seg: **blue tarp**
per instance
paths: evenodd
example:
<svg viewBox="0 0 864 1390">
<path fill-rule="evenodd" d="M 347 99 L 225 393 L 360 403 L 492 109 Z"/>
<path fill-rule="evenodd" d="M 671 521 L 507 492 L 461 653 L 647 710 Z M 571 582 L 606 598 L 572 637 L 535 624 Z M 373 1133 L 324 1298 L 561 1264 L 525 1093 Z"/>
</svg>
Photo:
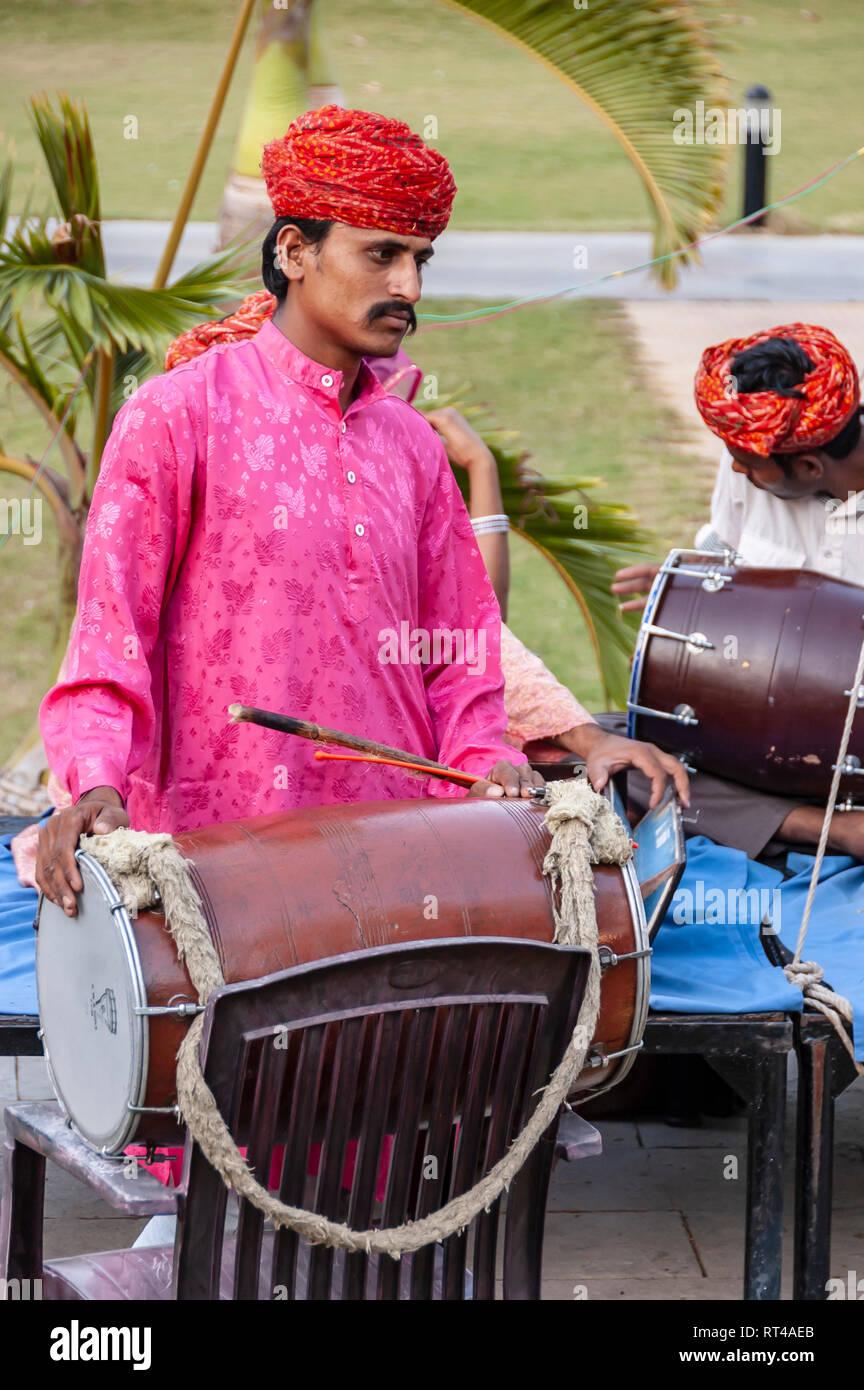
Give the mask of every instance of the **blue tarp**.
<svg viewBox="0 0 864 1390">
<path fill-rule="evenodd" d="M 795 852 L 786 857 L 791 878 L 747 858 L 742 852 L 722 847 L 701 835 L 687 841 L 687 862 L 670 908 L 653 942 L 651 1007 L 659 1011 L 698 1013 L 734 1013 L 801 1010 L 801 991 L 787 983 L 782 969 L 771 965 L 759 940 L 759 925 L 767 912 L 785 945 L 794 952 L 814 859 Z M 847 856 L 825 856 L 810 918 L 803 957 L 822 966 L 827 984 L 850 1000 L 854 1008 L 856 1057 L 864 1062 L 864 865 Z"/>
<path fill-rule="evenodd" d="M 0 1014 L 37 1014 L 38 1010 L 35 971 L 35 934 L 33 927 L 39 897 L 35 889 L 21 887 L 18 880 L 9 844 L 14 836 L 9 835 L 0 839 Z"/>
</svg>

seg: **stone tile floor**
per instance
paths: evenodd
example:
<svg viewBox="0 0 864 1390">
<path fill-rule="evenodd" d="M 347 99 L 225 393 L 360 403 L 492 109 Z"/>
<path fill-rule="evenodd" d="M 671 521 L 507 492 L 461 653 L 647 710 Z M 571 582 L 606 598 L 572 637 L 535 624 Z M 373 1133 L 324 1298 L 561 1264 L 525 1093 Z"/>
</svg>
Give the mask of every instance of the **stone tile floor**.
<svg viewBox="0 0 864 1390">
<path fill-rule="evenodd" d="M 604 1146 L 603 1155 L 556 1165 L 551 1185 L 546 1230 L 543 1297 L 548 1300 L 741 1300 L 743 1272 L 744 1193 L 746 1166 L 746 1119 L 740 1116 L 688 1129 L 672 1129 L 656 1119 L 597 1119 Z M 856 1082 L 837 1101 L 833 1231 L 831 1275 L 846 1280 L 851 1269 L 864 1279 L 864 1086 Z M 45 1247 L 47 1257 L 128 1246 L 142 1227 L 142 1221 L 117 1216 L 76 1181 L 48 1165 Z M 0 1058 L 0 1107 L 16 1099 L 49 1099 L 51 1093 L 41 1058 Z M 787 1154 L 783 1298 L 791 1298 L 792 1128 L 794 1121 L 794 1073 L 790 1080 Z"/>
</svg>

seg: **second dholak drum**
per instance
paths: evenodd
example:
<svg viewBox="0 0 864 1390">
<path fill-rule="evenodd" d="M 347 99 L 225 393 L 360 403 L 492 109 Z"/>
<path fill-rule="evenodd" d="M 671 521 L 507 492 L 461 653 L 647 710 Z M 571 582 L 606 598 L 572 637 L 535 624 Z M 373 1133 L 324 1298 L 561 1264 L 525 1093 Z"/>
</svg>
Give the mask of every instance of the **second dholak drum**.
<svg viewBox="0 0 864 1390">
<path fill-rule="evenodd" d="M 864 588 L 810 571 L 760 568 L 734 564 L 733 558 L 673 550 L 659 571 L 648 600 L 633 662 L 629 707 L 629 734 L 682 756 L 694 767 L 770 793 L 803 798 L 824 798 L 828 795 L 864 631 Z M 856 716 L 840 795 L 864 794 L 864 715 Z M 864 689 L 860 691 L 857 705 L 864 706 Z"/>
<path fill-rule="evenodd" d="M 194 862 L 193 875 L 227 984 L 256 979 L 300 964 L 363 949 L 426 939 L 483 936 L 554 940 L 551 889 L 541 869 L 550 840 L 540 807 L 517 801 L 443 801 L 431 799 L 319 807 L 211 827 L 175 837 L 180 851 Z M 131 922 L 108 875 L 92 857 L 78 851 L 84 888 L 74 920 L 44 899 L 39 914 L 37 973 L 45 1051 L 57 1094 L 76 1132 L 103 1153 L 118 1153 L 132 1141 L 151 1144 L 176 1141 L 174 1060 L 191 1015 L 173 1011 L 196 998 L 160 913 L 148 910 Z M 640 893 L 632 866 L 595 868 L 596 906 L 603 972 L 601 1010 L 588 1064 L 576 1088 L 582 1099 L 614 1084 L 630 1069 L 643 1034 L 648 1004 L 650 954 Z"/>
</svg>

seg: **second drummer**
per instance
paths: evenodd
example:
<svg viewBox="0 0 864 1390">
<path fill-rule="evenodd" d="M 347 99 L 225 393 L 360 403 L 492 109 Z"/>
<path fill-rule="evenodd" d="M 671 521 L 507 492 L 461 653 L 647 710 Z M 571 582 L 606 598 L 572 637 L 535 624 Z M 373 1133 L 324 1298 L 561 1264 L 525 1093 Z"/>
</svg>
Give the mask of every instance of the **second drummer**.
<svg viewBox="0 0 864 1390">
<path fill-rule="evenodd" d="M 864 444 L 858 374 L 850 353 L 827 328 L 797 323 L 766 330 L 745 339 L 732 339 L 705 350 L 695 381 L 696 404 L 706 424 L 725 444 L 713 493 L 710 522 L 697 533 L 695 547 L 722 553 L 724 547 L 738 552 L 745 564 L 809 569 L 864 586 L 864 548 L 861 544 L 859 514 L 864 508 Z M 700 834 L 756 858 L 781 856 L 790 848 L 818 843 L 825 807 L 793 802 L 700 773 L 691 779 L 691 807 L 684 817 L 688 834 Z M 864 860 L 864 812 L 835 812 L 827 848 Z M 618 571 L 612 591 L 623 596 L 644 593 L 658 571 L 657 565 L 641 564 Z M 644 608 L 646 598 L 626 598 L 623 609 Z M 638 798 L 647 794 L 634 777 L 629 792 Z M 605 716 L 614 728 L 625 724 L 622 715 Z"/>
</svg>

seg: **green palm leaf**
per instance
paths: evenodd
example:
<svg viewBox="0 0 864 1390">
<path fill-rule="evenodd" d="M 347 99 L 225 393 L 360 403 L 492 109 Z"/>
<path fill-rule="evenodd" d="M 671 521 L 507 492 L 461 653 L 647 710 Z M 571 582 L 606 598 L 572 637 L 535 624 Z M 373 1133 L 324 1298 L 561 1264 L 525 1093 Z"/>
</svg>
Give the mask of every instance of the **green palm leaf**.
<svg viewBox="0 0 864 1390">
<path fill-rule="evenodd" d="M 77 239 L 76 260 L 82 268 L 98 276 L 105 275 L 105 262 L 101 236 L 101 218 L 98 173 L 89 121 L 84 106 L 71 101 L 65 93 L 58 93 L 59 117 L 52 109 L 46 95 L 30 98 L 30 115 L 45 161 L 63 224 L 69 224 Z"/>
<path fill-rule="evenodd" d="M 55 260 L 39 264 L 34 258 L 32 243 L 22 250 L 27 231 L 21 239 L 17 231 L 6 245 L 0 245 L 0 301 L 6 296 L 16 308 L 41 294 L 58 314 L 66 314 L 97 346 L 107 349 L 113 346 L 124 352 L 137 345 L 156 357 L 170 338 L 201 322 L 203 312 L 217 317 L 226 312 L 220 303 L 246 293 L 246 285 L 226 270 L 235 252 L 221 252 L 163 290 L 124 285 L 101 279 L 75 266 L 58 265 Z"/>
<path fill-rule="evenodd" d="M 723 169 L 728 152 L 725 147 L 704 144 L 680 145 L 673 141 L 675 111 L 684 108 L 692 111 L 697 100 L 704 100 L 706 107 L 726 102 L 726 86 L 716 57 L 718 48 L 717 0 L 592 0 L 582 9 L 563 0 L 447 0 L 451 4 L 503 32 L 568 83 L 610 129 L 632 161 L 647 191 L 655 227 L 654 256 L 666 255 L 688 245 L 703 233 L 721 202 Z M 692 252 L 663 262 L 656 270 L 662 284 L 674 287 L 680 263 L 697 255 Z"/>
<path fill-rule="evenodd" d="M 0 165 L 0 365 L 26 392 L 50 427 L 62 417 L 73 391 L 81 387 L 81 401 L 88 395 L 95 427 L 90 469 L 94 474 L 112 418 L 135 386 L 161 368 L 165 348 L 170 339 L 201 322 L 202 317 L 224 315 L 227 303 L 241 298 L 251 285 L 261 247 L 233 242 L 158 290 L 119 283 L 106 277 L 101 235 L 99 192 L 95 152 L 85 109 L 60 94 L 56 110 L 44 96 L 31 100 L 31 114 L 50 178 L 60 223 L 53 231 L 48 210 L 32 211 L 30 198 L 14 226 L 9 221 L 14 155 Z M 80 468 L 74 439 L 78 415 L 70 412 L 61 444 L 78 487 Z"/>
<path fill-rule="evenodd" d="M 37 138 L 43 153 L 61 214 L 66 221 L 76 214 L 82 214 L 98 224 L 101 215 L 97 166 L 95 160 L 92 136 L 85 108 L 71 101 L 65 93 L 58 93 L 59 120 L 45 94 L 30 99 L 30 112 Z"/>
</svg>

